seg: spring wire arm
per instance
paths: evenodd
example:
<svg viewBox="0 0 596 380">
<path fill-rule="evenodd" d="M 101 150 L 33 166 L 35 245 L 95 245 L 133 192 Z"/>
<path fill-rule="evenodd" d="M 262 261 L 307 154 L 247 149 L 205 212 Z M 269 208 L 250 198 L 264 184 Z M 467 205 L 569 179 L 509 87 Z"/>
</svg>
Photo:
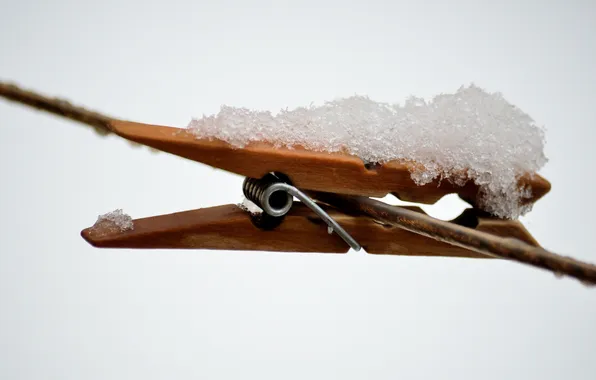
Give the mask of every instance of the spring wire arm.
<svg viewBox="0 0 596 380">
<path fill-rule="evenodd" d="M 285 182 L 282 176 L 278 176 L 270 173 L 260 179 L 251 178 L 247 177 L 243 184 L 243 189 L 244 195 L 262 209 L 268 215 L 274 217 L 282 217 L 288 213 L 292 206 L 293 202 L 293 197 L 295 197 L 317 214 L 328 226 L 329 233 L 336 232 L 354 251 L 358 251 L 362 248 L 359 243 L 328 214 L 310 197 L 294 186 Z"/>
</svg>

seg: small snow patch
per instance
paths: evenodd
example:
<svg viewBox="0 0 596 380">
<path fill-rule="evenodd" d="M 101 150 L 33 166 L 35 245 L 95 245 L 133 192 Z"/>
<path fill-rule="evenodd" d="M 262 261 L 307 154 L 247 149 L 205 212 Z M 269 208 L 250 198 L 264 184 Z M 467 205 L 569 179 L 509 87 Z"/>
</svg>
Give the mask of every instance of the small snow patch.
<svg viewBox="0 0 596 380">
<path fill-rule="evenodd" d="M 117 228 L 121 232 L 129 231 L 134 229 L 134 224 L 132 218 L 128 215 L 124 213 L 122 209 L 118 209 L 113 211 L 99 216 L 96 222 L 92 228 L 96 228 L 100 227 L 104 228 L 108 227 Z"/>
<path fill-rule="evenodd" d="M 240 204 L 236 205 L 241 209 L 254 215 L 262 213 L 262 209 L 258 207 L 255 203 L 246 198 L 244 198 L 242 202 Z"/>
</svg>

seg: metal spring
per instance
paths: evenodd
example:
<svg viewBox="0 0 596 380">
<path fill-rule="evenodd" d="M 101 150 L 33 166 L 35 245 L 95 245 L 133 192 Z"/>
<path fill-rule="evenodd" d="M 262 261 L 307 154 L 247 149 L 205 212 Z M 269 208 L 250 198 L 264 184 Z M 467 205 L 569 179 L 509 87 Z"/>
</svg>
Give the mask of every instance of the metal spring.
<svg viewBox="0 0 596 380">
<path fill-rule="evenodd" d="M 253 202 L 271 216 L 279 217 L 288 213 L 292 206 L 293 202 L 293 196 L 289 193 L 281 189 L 275 190 L 274 185 L 282 183 L 284 182 L 273 174 L 268 174 L 260 179 L 251 178 L 247 177 L 244 181 L 243 186 L 243 192 L 246 198 Z"/>
<path fill-rule="evenodd" d="M 358 251 L 361 247 L 355 239 L 346 231 L 314 201 L 304 193 L 297 188 L 285 182 L 284 180 L 273 174 L 268 174 L 260 179 L 251 178 L 247 177 L 244 181 L 243 186 L 243 192 L 246 197 L 262 209 L 264 213 L 272 217 L 281 217 L 287 214 L 291 208 L 293 203 L 293 197 L 297 198 L 304 204 L 316 213 L 328 226 L 329 233 L 337 233 L 349 246 Z"/>
</svg>

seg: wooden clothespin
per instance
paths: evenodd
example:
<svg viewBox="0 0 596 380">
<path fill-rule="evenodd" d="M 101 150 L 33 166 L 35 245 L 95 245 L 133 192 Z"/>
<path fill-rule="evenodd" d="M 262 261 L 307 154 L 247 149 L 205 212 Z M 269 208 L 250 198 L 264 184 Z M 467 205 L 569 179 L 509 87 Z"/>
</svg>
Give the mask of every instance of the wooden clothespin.
<svg viewBox="0 0 596 380">
<path fill-rule="evenodd" d="M 358 158 L 347 154 L 315 152 L 298 147 L 290 149 L 276 147 L 266 142 L 253 143 L 243 148 L 236 148 L 223 141 L 199 139 L 183 129 L 118 120 L 8 84 L 0 83 L 0 95 L 11 100 L 67 117 L 94 127 L 104 133 L 114 133 L 130 141 L 247 177 L 243 186 L 244 194 L 264 211 L 259 216 L 232 204 L 134 220 L 130 229 L 120 229 L 102 222 L 82 231 L 82 235 L 92 246 L 109 248 L 242 250 L 342 253 L 363 247 L 368 253 L 401 255 L 505 258 L 573 277 L 587 284 L 596 284 L 596 266 L 552 253 L 542 248 L 519 221 L 494 218 L 481 210 L 477 200 L 478 188 L 471 180 L 460 186 L 448 181 L 435 182 L 422 186 L 416 185 L 410 175 L 413 163 L 391 162 L 369 168 Z M 390 206 L 370 198 L 393 194 L 402 200 L 431 204 L 447 194 L 457 194 L 473 206 L 451 222 L 440 221 L 427 215 L 418 208 Z M 533 203 L 550 191 L 550 183 L 535 173 L 528 173 L 520 179 L 519 186 L 531 189 L 532 196 L 522 202 Z"/>
</svg>

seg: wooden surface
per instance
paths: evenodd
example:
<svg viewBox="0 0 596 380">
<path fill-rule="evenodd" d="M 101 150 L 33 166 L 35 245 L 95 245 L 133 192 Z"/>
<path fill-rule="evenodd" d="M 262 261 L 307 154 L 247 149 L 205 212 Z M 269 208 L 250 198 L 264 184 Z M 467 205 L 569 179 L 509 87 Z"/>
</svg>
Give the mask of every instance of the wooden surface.
<svg viewBox="0 0 596 380">
<path fill-rule="evenodd" d="M 359 158 L 347 154 L 316 152 L 298 148 L 294 149 L 276 148 L 266 143 L 255 143 L 241 149 L 235 148 L 222 141 L 199 140 L 183 129 L 121 121 L 112 121 L 110 129 L 126 139 L 189 159 L 244 176 L 258 178 L 270 172 L 281 172 L 288 176 L 296 187 L 306 190 L 312 190 L 346 194 L 380 197 L 393 193 L 402 200 L 421 203 L 432 204 L 447 194 L 456 193 L 463 199 L 477 207 L 476 198 L 479 188 L 471 181 L 461 188 L 444 179 L 440 184 L 436 181 L 423 186 L 418 186 L 412 181 L 410 173 L 411 163 L 390 162 L 369 170 Z M 550 189 L 550 183 L 538 175 L 528 175 L 521 180 L 520 185 L 531 185 L 533 197 L 526 201 L 531 204 L 546 194 Z"/>
<path fill-rule="evenodd" d="M 348 245 L 336 234 L 328 234 L 326 224 L 303 204 L 296 202 L 280 226 L 268 232 L 253 226 L 250 214 L 235 205 L 226 205 L 134 220 L 134 230 L 122 232 L 107 225 L 88 228 L 82 231 L 83 238 L 96 247 L 108 248 L 180 249 L 238 250 L 337 253 L 344 253 L 348 251 Z M 355 238 L 367 253 L 422 256 L 487 257 L 474 252 L 430 239 L 397 227 L 381 225 L 369 218 L 350 216 L 326 207 L 331 216 Z M 479 217 L 476 210 L 468 209 L 453 222 L 502 237 L 514 237 L 533 245 L 538 244 L 520 222 Z M 418 207 L 408 208 L 423 213 Z"/>
</svg>

